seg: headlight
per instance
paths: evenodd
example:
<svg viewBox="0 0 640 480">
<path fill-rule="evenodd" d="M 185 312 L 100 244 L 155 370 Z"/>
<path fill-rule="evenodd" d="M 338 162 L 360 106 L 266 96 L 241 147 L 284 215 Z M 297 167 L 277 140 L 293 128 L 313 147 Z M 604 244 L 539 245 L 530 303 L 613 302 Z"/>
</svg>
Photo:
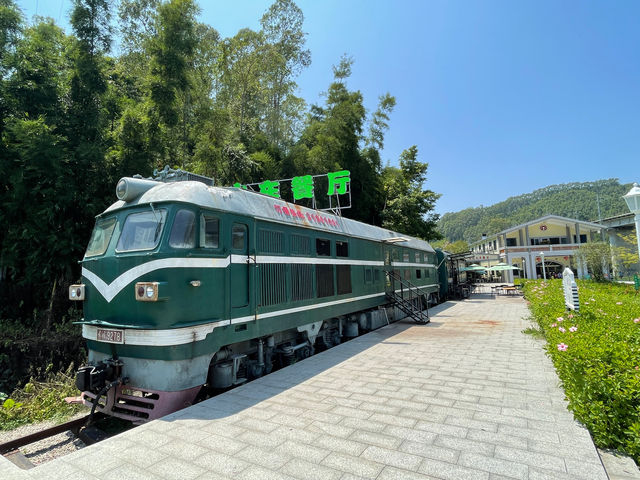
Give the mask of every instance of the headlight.
<svg viewBox="0 0 640 480">
<path fill-rule="evenodd" d="M 135 297 L 137 301 L 158 301 L 159 282 L 139 282 L 135 284 Z"/>
<path fill-rule="evenodd" d="M 75 285 L 71 285 L 69 288 L 69 299 L 73 301 L 83 301 L 85 298 L 85 285 L 83 284 L 77 284 Z"/>
</svg>

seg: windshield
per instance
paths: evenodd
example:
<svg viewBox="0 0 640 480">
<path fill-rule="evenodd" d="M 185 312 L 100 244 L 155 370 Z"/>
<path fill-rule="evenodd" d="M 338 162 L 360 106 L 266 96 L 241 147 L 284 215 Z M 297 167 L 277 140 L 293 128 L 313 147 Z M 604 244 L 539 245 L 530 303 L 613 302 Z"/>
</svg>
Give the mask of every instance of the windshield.
<svg viewBox="0 0 640 480">
<path fill-rule="evenodd" d="M 102 255 L 106 250 L 109 244 L 116 222 L 116 218 L 111 218 L 109 219 L 97 221 L 91 236 L 85 255 L 87 257 Z"/>
<path fill-rule="evenodd" d="M 115 251 L 121 252 L 152 249 L 156 247 L 161 237 L 162 230 L 165 222 L 166 210 L 152 210 L 143 212 L 133 213 L 127 216 Z"/>
</svg>

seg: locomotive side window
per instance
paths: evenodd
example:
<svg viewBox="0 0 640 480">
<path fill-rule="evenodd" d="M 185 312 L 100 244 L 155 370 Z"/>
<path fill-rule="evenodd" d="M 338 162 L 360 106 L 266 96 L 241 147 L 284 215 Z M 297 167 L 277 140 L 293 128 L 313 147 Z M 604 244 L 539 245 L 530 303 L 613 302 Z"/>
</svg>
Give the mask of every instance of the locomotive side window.
<svg viewBox="0 0 640 480">
<path fill-rule="evenodd" d="M 330 240 L 324 239 L 316 239 L 316 252 L 318 256 L 329 256 L 331 255 Z"/>
<path fill-rule="evenodd" d="M 116 224 L 116 218 L 111 218 L 106 220 L 98 220 L 92 233 L 85 255 L 87 257 L 101 255 L 105 252 L 108 246 L 114 229 Z"/>
<path fill-rule="evenodd" d="M 200 225 L 200 246 L 204 248 L 219 248 L 219 220 L 218 218 L 208 214 L 201 214 Z"/>
<path fill-rule="evenodd" d="M 348 242 L 342 241 L 336 241 L 336 256 L 339 257 L 348 257 L 349 255 L 349 246 Z"/>
<path fill-rule="evenodd" d="M 419 253 L 415 253 L 415 262 L 418 263 L 420 262 L 420 255 Z"/>
<path fill-rule="evenodd" d="M 238 224 L 234 224 L 232 228 L 232 248 L 236 250 L 245 250 L 246 232 L 247 229 L 245 225 Z"/>
<path fill-rule="evenodd" d="M 422 270 L 420 269 L 416 269 L 416 278 L 418 279 L 422 278 L 421 277 Z"/>
<path fill-rule="evenodd" d="M 195 248 L 195 226 L 196 220 L 195 213 L 189 210 L 183 210 L 178 211 L 174 219 L 169 241 L 169 246 L 176 248 Z"/>
<path fill-rule="evenodd" d="M 126 218 L 116 249 L 119 252 L 145 250 L 149 250 L 156 247 L 160 239 L 166 216 L 166 210 L 152 210 L 143 212 L 129 214 Z"/>
</svg>

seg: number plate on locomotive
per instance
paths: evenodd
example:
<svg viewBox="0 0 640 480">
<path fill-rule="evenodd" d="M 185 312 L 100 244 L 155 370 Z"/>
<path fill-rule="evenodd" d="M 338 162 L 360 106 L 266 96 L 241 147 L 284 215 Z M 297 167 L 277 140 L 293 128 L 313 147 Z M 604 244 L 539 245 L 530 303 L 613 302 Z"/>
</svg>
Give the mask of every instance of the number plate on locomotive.
<svg viewBox="0 0 640 480">
<path fill-rule="evenodd" d="M 124 330 L 119 330 L 105 329 L 97 328 L 97 340 L 110 343 L 124 344 Z"/>
</svg>

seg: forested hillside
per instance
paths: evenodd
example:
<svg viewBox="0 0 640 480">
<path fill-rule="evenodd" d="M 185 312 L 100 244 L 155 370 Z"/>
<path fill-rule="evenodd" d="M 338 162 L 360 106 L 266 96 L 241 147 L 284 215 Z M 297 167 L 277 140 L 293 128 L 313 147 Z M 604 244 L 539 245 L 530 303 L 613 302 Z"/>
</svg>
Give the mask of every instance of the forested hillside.
<svg viewBox="0 0 640 480">
<path fill-rule="evenodd" d="M 622 197 L 631 188 L 631 184 L 620 184 L 617 178 L 592 182 L 552 185 L 527 194 L 509 198 L 504 201 L 488 207 L 470 208 L 457 212 L 444 214 L 438 223 L 439 230 L 449 242 L 461 240 L 472 242 L 479 240 L 482 234 L 493 234 L 511 226 L 520 224 L 548 214 L 553 214 L 583 220 L 592 221 L 629 212 Z"/>
<path fill-rule="evenodd" d="M 354 59 L 346 55 L 336 59 L 332 82 L 325 88 L 323 104 L 310 106 L 297 95 L 296 77 L 312 62 L 312 53 L 305 47 L 304 12 L 291 0 L 276 0 L 260 19 L 260 30 L 242 29 L 230 38 L 223 38 L 214 26 L 199 23 L 196 0 L 72 0 L 70 8 L 71 31 L 63 31 L 51 18 L 24 19 L 14 0 L 0 0 L 0 275 L 0 392 L 15 384 L 29 365 L 43 366 L 49 361 L 61 361 L 54 352 L 80 351 L 77 344 L 67 345 L 74 326 L 62 332 L 59 327 L 82 314 L 67 299 L 67 286 L 80 278 L 79 261 L 83 256 L 96 216 L 115 200 L 114 189 L 119 177 L 137 174 L 147 176 L 167 165 L 210 176 L 221 186 L 350 170 L 353 207 L 343 215 L 429 239 L 438 236 L 433 206 L 439 195 L 423 187 L 428 165 L 420 161 L 418 149 L 407 138 L 407 148 L 397 160 L 398 167 L 382 166 L 381 152 L 396 100 L 390 93 L 381 92 L 377 109 L 367 113 L 362 93 L 348 84 Z"/>
</svg>

